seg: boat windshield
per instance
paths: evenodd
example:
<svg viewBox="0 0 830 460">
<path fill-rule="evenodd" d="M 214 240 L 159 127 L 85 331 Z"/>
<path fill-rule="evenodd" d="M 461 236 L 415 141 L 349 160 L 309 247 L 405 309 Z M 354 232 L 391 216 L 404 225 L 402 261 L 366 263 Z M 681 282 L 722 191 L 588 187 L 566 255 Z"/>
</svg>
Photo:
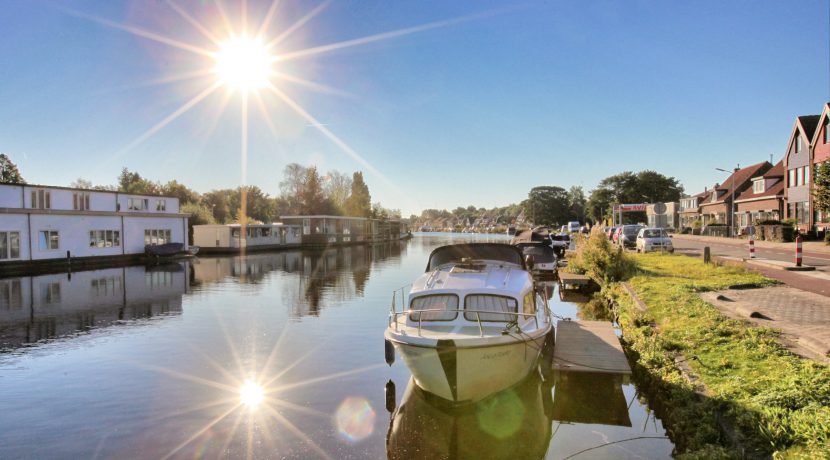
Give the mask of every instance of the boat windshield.
<svg viewBox="0 0 830 460">
<path fill-rule="evenodd" d="M 460 262 L 464 259 L 479 260 L 491 260 L 504 262 L 517 265 L 523 269 L 525 269 L 522 252 L 518 248 L 506 244 L 486 243 L 471 243 L 443 246 L 433 250 L 430 256 L 426 271 L 429 272 L 444 264 L 455 262 Z"/>
<path fill-rule="evenodd" d="M 543 244 L 519 244 L 518 246 L 522 251 L 524 255 L 533 255 L 535 263 L 549 263 L 553 262 L 555 258 L 553 248 Z"/>
</svg>

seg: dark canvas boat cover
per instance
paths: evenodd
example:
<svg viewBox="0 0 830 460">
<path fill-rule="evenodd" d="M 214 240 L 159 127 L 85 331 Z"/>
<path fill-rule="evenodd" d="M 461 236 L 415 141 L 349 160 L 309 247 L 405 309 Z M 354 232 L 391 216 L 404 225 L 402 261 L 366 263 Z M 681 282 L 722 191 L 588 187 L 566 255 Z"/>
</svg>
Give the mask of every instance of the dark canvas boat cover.
<svg viewBox="0 0 830 460">
<path fill-rule="evenodd" d="M 525 270 L 522 251 L 516 247 L 511 245 L 495 243 L 470 243 L 466 244 L 460 244 L 443 246 L 433 250 L 430 256 L 426 271 L 429 272 L 444 264 L 455 262 L 462 262 L 462 259 L 479 260 L 490 260 L 501 261 L 517 265 Z"/>
</svg>

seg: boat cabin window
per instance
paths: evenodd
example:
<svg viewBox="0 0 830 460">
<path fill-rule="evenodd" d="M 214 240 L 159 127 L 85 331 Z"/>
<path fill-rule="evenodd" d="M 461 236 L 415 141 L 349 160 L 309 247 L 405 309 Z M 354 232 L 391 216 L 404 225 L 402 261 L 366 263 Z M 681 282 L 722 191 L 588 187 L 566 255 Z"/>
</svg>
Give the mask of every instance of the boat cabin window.
<svg viewBox="0 0 830 460">
<path fill-rule="evenodd" d="M 532 290 L 524 296 L 523 307 L 523 312 L 526 314 L 535 314 L 536 312 L 535 297 Z"/>
<path fill-rule="evenodd" d="M 458 302 L 458 296 L 451 294 L 441 294 L 439 295 L 429 295 L 417 297 L 411 300 L 410 310 L 416 310 L 410 313 L 410 321 L 451 321 L 457 318 Z M 418 312 L 418 310 L 432 310 L 430 311 Z"/>
<path fill-rule="evenodd" d="M 479 294 L 465 296 L 465 319 L 469 321 L 476 321 L 480 318 L 481 321 L 497 322 L 508 322 L 516 320 L 517 316 L 514 314 L 518 312 L 518 303 L 516 299 L 504 296 Z"/>
</svg>

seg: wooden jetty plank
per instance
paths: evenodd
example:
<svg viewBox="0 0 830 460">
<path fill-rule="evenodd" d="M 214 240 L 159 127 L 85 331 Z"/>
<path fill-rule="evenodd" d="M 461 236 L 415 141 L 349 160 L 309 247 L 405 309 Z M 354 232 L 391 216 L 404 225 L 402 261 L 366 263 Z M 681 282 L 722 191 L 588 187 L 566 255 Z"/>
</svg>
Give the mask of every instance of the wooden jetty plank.
<svg viewBox="0 0 830 460">
<path fill-rule="evenodd" d="M 603 321 L 557 321 L 553 362 L 553 369 L 563 371 L 617 373 L 632 374 L 618 338 L 611 323 Z"/>
</svg>

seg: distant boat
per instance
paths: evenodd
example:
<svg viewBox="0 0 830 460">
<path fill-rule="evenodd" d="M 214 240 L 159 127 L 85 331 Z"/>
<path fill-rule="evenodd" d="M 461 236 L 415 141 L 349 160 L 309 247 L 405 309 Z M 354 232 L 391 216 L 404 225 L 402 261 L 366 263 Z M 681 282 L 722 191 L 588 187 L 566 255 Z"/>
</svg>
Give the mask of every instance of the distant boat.
<svg viewBox="0 0 830 460">
<path fill-rule="evenodd" d="M 200 250 L 200 247 L 198 246 L 192 245 L 188 247 L 187 252 L 191 255 L 197 255 Z"/>
<path fill-rule="evenodd" d="M 185 252 L 185 248 L 183 243 L 166 243 L 168 244 L 154 245 L 145 245 L 145 254 L 151 256 L 167 257 L 176 255 Z"/>
</svg>

